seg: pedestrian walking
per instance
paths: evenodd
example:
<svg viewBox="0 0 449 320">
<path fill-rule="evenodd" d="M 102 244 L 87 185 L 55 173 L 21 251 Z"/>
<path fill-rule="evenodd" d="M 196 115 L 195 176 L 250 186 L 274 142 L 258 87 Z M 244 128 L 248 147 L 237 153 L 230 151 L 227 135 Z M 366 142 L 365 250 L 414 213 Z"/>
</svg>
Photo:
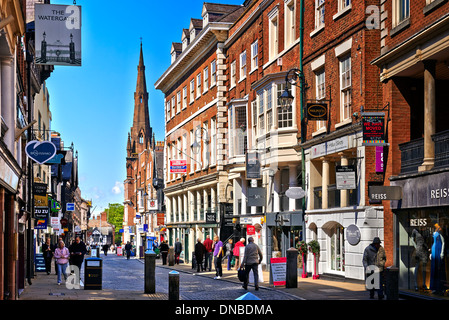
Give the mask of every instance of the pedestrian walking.
<svg viewBox="0 0 449 320">
<path fill-rule="evenodd" d="M 179 264 L 180 255 L 182 251 L 182 245 L 178 238 L 177 237 L 174 248 L 175 260 L 175 264 Z"/>
<path fill-rule="evenodd" d="M 162 257 L 163 265 L 166 265 L 167 263 L 167 257 L 169 249 L 169 247 L 167 243 L 167 241 L 162 241 L 160 246 L 160 250 Z"/>
<path fill-rule="evenodd" d="M 48 276 L 51 272 L 51 262 L 53 257 L 53 253 L 52 248 L 50 242 L 50 238 L 46 238 L 45 243 L 43 243 L 42 248 L 43 255 L 45 263 L 45 266 L 47 274 Z"/>
<path fill-rule="evenodd" d="M 103 244 L 103 251 L 105 256 L 107 256 L 107 253 L 109 249 L 109 247 L 106 243 L 104 246 Z"/>
<path fill-rule="evenodd" d="M 213 256 L 214 254 L 214 264 L 216 272 L 216 277 L 213 278 L 216 279 L 221 279 L 222 275 L 222 269 L 223 249 L 223 244 L 221 240 L 220 242 L 218 235 L 214 236 L 214 246 L 213 244 L 214 251 Z"/>
<path fill-rule="evenodd" d="M 213 254 L 212 249 L 213 245 L 213 241 L 211 240 L 209 235 L 207 235 L 205 241 L 204 239 L 203 245 L 204 245 L 206 250 L 205 257 L 204 269 L 207 270 L 208 268 L 210 272 L 211 271 L 212 263 L 212 258 Z"/>
<path fill-rule="evenodd" d="M 233 257 L 233 240 L 231 239 L 229 239 L 225 246 L 226 248 L 226 253 L 225 253 L 227 260 L 227 269 L 228 271 L 231 270 L 232 265 L 231 265 Z"/>
<path fill-rule="evenodd" d="M 243 260 L 241 262 L 241 266 L 244 266 L 246 274 L 246 279 L 242 287 L 246 290 L 249 282 L 249 274 L 251 270 L 253 271 L 254 279 L 255 290 L 259 290 L 258 279 L 258 266 L 261 262 L 263 258 L 262 253 L 258 245 L 254 243 L 254 238 L 249 236 L 248 240 L 248 244 L 245 248 Z"/>
<path fill-rule="evenodd" d="M 129 260 L 130 259 L 132 246 L 128 240 L 127 244 L 126 244 L 124 249 L 125 249 L 127 260 Z"/>
<path fill-rule="evenodd" d="M 66 270 L 68 266 L 70 256 L 70 252 L 69 251 L 65 246 L 64 242 L 61 239 L 58 246 L 55 250 L 54 256 L 56 261 L 57 267 L 57 282 L 59 286 L 62 280 L 61 277 L 62 274 L 64 276 L 64 280 L 67 280 L 67 272 Z"/>
<path fill-rule="evenodd" d="M 201 239 L 199 238 L 198 237 L 197 242 L 195 245 L 195 255 L 197 266 L 197 272 L 200 272 L 200 267 L 201 269 L 201 271 L 205 271 L 205 268 L 203 264 L 203 258 L 205 254 L 206 250 L 206 249 L 202 242 L 201 244 Z"/>
<path fill-rule="evenodd" d="M 69 247 L 70 254 L 71 260 L 71 264 L 75 265 L 81 273 L 82 262 L 83 264 L 84 256 L 87 251 L 86 246 L 79 236 L 77 236 L 74 243 Z"/>
<path fill-rule="evenodd" d="M 51 248 L 52 248 L 53 255 L 54 257 L 55 250 L 58 248 L 60 240 L 61 241 L 63 241 L 62 237 L 58 237 L 58 241 L 56 243 L 52 244 Z M 54 261 L 55 270 L 55 274 L 57 274 L 57 267 L 56 258 Z"/>
<path fill-rule="evenodd" d="M 377 290 L 379 300 L 384 298 L 383 290 L 384 282 L 384 269 L 386 261 L 386 256 L 385 251 L 381 244 L 379 237 L 375 237 L 372 243 L 365 248 L 363 255 L 363 264 L 365 271 L 366 279 L 371 278 L 373 274 L 378 274 L 378 289 L 374 286 L 370 286 L 368 289 L 370 293 L 370 299 L 374 299 L 375 291 Z"/>
<path fill-rule="evenodd" d="M 235 244 L 233 251 L 233 254 L 235 258 L 235 270 L 237 270 L 239 269 L 240 257 L 240 248 L 245 246 L 244 244 L 246 239 L 242 238 Z"/>
</svg>

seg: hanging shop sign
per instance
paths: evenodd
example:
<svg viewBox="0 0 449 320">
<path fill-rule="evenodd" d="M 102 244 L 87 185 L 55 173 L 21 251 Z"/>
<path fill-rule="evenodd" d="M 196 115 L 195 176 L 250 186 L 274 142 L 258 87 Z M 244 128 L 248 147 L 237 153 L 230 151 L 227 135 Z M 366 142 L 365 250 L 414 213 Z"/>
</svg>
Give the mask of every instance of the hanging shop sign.
<svg viewBox="0 0 449 320">
<path fill-rule="evenodd" d="M 372 200 L 401 200 L 402 198 L 402 187 L 398 186 L 369 186 L 369 199 Z"/>
<path fill-rule="evenodd" d="M 158 208 L 157 200 L 155 199 L 149 199 L 148 201 L 149 207 L 148 205 L 149 209 L 150 210 L 157 210 Z"/>
<path fill-rule="evenodd" d="M 206 211 L 206 224 L 216 223 L 217 222 L 216 219 L 216 213 L 211 211 Z"/>
<path fill-rule="evenodd" d="M 266 202 L 266 189 L 264 188 L 251 187 L 249 188 L 248 189 L 248 201 L 247 205 L 250 206 L 265 206 Z"/>
<path fill-rule="evenodd" d="M 39 219 L 47 219 L 49 214 L 49 208 L 47 207 L 34 207 L 34 218 Z"/>
<path fill-rule="evenodd" d="M 66 211 L 75 211 L 75 204 L 73 203 L 66 203 Z"/>
<path fill-rule="evenodd" d="M 34 140 L 29 142 L 28 142 L 25 148 L 25 151 L 28 157 L 39 164 L 43 164 L 54 157 L 56 153 L 56 146 L 52 142 L 48 141 L 40 141 Z"/>
<path fill-rule="evenodd" d="M 38 183 L 34 182 L 33 185 L 33 193 L 34 195 L 45 196 L 47 195 L 47 184 L 43 183 Z"/>
<path fill-rule="evenodd" d="M 373 112 L 371 113 L 362 113 L 362 119 L 363 139 L 362 146 L 382 146 L 386 145 L 385 136 L 385 113 L 379 112 Z"/>
<path fill-rule="evenodd" d="M 170 160 L 170 173 L 173 174 L 180 174 L 187 173 L 187 160 Z"/>
<path fill-rule="evenodd" d="M 376 146 L 375 155 L 376 173 L 383 173 L 384 171 L 384 167 L 383 150 L 384 146 Z"/>
<path fill-rule="evenodd" d="M 327 120 L 328 110 L 327 103 L 307 103 L 306 108 L 307 112 L 306 116 L 308 120 L 312 120 L 323 121 Z"/>
<path fill-rule="evenodd" d="M 35 60 L 35 64 L 48 65 L 81 66 L 81 6 L 69 5 L 39 4 L 35 3 L 35 43 L 36 49 Z"/>
<path fill-rule="evenodd" d="M 295 199 L 301 199 L 305 197 L 305 191 L 301 188 L 303 187 L 290 187 L 285 193 L 285 194 L 288 198 Z"/>
<path fill-rule="evenodd" d="M 337 189 L 342 190 L 352 189 L 356 189 L 356 171 L 355 166 L 354 166 L 348 165 L 350 166 L 336 166 L 336 185 Z"/>
<path fill-rule="evenodd" d="M 43 230 L 43 229 L 47 229 L 47 219 L 38 219 L 36 222 L 36 226 L 35 224 L 34 229 Z"/>
<path fill-rule="evenodd" d="M 165 214 L 163 213 L 157 213 L 157 226 L 160 226 L 165 225 Z"/>
<path fill-rule="evenodd" d="M 246 155 L 246 178 L 247 180 L 252 179 L 261 179 L 261 167 L 258 153 L 256 152 L 247 152 Z"/>
</svg>

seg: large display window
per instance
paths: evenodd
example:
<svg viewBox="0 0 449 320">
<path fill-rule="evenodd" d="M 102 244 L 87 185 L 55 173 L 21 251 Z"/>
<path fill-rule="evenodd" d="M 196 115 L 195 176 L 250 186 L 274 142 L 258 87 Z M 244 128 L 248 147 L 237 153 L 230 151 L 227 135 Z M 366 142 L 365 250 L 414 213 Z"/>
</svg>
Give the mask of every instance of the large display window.
<svg viewBox="0 0 449 320">
<path fill-rule="evenodd" d="M 400 274 L 400 289 L 405 290 L 413 291 L 420 294 L 449 298 L 449 207 L 443 207 L 445 208 L 431 209 L 403 210 L 398 214 L 399 222 L 399 252 Z"/>
</svg>

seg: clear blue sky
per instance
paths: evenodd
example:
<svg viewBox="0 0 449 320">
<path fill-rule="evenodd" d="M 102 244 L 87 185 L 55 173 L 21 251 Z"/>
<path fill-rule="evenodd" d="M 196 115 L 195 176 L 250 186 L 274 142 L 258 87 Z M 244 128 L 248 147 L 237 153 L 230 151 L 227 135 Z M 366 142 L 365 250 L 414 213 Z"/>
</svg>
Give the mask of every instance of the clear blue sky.
<svg viewBox="0 0 449 320">
<path fill-rule="evenodd" d="M 82 67 L 56 66 L 47 83 L 50 96 L 50 106 L 52 114 L 52 129 L 59 132 L 66 146 L 73 144 L 79 155 L 79 173 L 81 194 L 84 199 L 92 200 L 96 215 L 107 207 L 109 203 L 124 203 L 123 182 L 126 177 L 125 163 L 127 136 L 132 123 L 140 44 L 142 37 L 149 103 L 150 123 L 158 140 L 164 140 L 164 119 L 163 94 L 153 88 L 157 80 L 170 65 L 170 51 L 172 42 L 181 42 L 182 28 L 189 28 L 190 18 L 201 18 L 203 1 L 195 0 L 156 1 L 144 0 L 130 0 L 123 2 L 97 0 L 93 1 L 76 1 L 82 11 Z M 210 3 L 243 4 L 244 0 L 209 0 Z M 74 1 L 58 0 L 51 3 L 72 5 Z"/>
</svg>

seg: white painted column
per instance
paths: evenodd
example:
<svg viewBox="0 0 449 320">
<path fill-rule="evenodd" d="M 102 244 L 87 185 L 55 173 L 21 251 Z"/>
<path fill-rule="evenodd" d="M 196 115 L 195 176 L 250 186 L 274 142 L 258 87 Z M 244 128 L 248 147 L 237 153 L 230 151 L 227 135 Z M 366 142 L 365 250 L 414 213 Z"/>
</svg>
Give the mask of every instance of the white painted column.
<svg viewBox="0 0 449 320">
<path fill-rule="evenodd" d="M 296 165 L 289 165 L 289 187 L 296 187 L 297 185 L 297 169 Z M 289 202 L 289 211 L 295 211 L 296 209 L 296 199 L 291 199 L 290 197 Z"/>
<path fill-rule="evenodd" d="M 327 209 L 328 207 L 328 195 L 329 175 L 329 164 L 328 160 L 323 157 L 322 159 L 321 157 L 322 163 L 322 209 Z"/>
<path fill-rule="evenodd" d="M 274 177 L 273 194 L 273 212 L 279 212 L 280 210 L 280 203 L 281 183 L 281 170 L 277 170 L 275 173 Z"/>
</svg>

